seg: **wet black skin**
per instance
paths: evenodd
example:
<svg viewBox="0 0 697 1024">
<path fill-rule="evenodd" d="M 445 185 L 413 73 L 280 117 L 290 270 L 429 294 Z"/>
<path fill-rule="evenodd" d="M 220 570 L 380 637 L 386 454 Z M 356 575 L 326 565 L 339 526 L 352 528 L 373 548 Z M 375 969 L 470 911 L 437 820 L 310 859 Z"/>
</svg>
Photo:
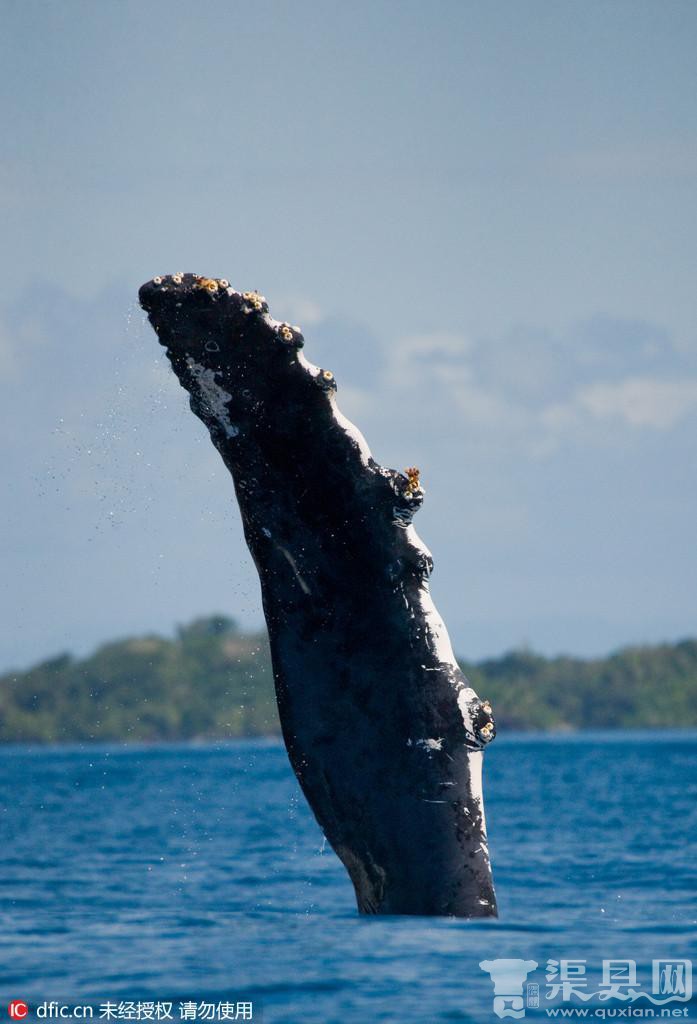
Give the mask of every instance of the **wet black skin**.
<svg viewBox="0 0 697 1024">
<path fill-rule="evenodd" d="M 496 903 L 484 836 L 481 807 L 470 786 L 470 757 L 495 735 L 490 709 L 473 695 L 469 729 L 457 704 L 457 688 L 469 685 L 458 668 L 439 660 L 419 600 L 420 587 L 431 571 L 430 558 L 410 543 L 406 528 L 423 497 L 404 475 L 361 460 L 360 450 L 332 416 L 334 379 L 321 373 L 314 377 L 301 362 L 302 334 L 266 321 L 266 301 L 245 297 L 218 283 L 189 274 L 146 283 L 139 297 L 183 387 L 189 392 L 191 408 L 205 424 L 233 479 L 247 542 L 259 573 L 283 734 L 292 767 L 323 832 L 346 867 L 354 885 L 359 910 L 364 913 L 495 917 Z M 437 739 L 442 749 L 427 749 L 425 738 Z"/>
</svg>

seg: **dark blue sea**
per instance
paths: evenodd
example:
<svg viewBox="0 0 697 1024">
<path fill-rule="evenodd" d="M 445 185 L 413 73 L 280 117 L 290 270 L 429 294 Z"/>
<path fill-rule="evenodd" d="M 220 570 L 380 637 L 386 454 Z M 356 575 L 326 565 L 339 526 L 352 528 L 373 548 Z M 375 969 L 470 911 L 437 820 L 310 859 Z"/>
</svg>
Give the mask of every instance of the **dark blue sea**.
<svg viewBox="0 0 697 1024">
<path fill-rule="evenodd" d="M 485 802 L 501 919 L 475 923 L 449 919 L 359 918 L 351 885 L 304 802 L 280 744 L 248 741 L 195 746 L 10 748 L 0 750 L 2 927 L 0 931 L 0 998 L 27 1000 L 33 1013 L 42 1001 L 93 1004 L 95 1019 L 105 1002 L 170 1001 L 177 1021 L 181 1002 L 253 1004 L 253 1018 L 267 1023 L 494 1021 L 492 981 L 479 962 L 511 957 L 537 963 L 525 982 L 526 1019 L 543 1020 L 549 1007 L 585 1007 L 593 1015 L 655 1006 L 649 1001 L 554 996 L 544 968 L 570 975 L 588 992 L 602 991 L 602 960 L 634 961 L 641 990 L 651 991 L 653 960 L 669 962 L 667 977 L 685 982 L 686 959 L 697 959 L 697 733 L 611 733 L 561 737 L 501 736 L 485 757 Z M 697 1005 L 678 999 L 665 1005 L 697 1017 Z"/>
</svg>

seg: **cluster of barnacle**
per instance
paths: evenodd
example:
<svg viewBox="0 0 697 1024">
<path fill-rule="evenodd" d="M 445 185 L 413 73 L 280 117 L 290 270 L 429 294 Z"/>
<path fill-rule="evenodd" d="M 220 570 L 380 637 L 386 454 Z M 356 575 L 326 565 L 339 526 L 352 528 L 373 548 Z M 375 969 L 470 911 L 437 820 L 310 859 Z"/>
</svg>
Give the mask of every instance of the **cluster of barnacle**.
<svg viewBox="0 0 697 1024">
<path fill-rule="evenodd" d="M 266 301 L 264 296 L 255 291 L 247 291 L 243 293 L 243 299 L 256 311 L 261 311 L 263 307 L 263 303 Z"/>
<path fill-rule="evenodd" d="M 486 742 L 493 738 L 495 727 L 493 721 L 489 721 L 480 727 L 478 730 L 480 737 Z M 491 716 L 493 713 L 491 704 L 488 699 L 483 699 L 480 706 L 482 711 Z"/>
<path fill-rule="evenodd" d="M 213 279 L 204 277 L 200 275 L 194 275 L 194 288 L 197 289 L 205 290 L 212 294 L 216 293 L 220 287 L 220 289 L 226 289 L 229 285 L 228 279 Z M 181 278 L 180 281 L 174 283 L 181 283 Z"/>
<path fill-rule="evenodd" d="M 225 289 L 229 287 L 229 282 L 225 279 L 213 279 L 204 277 L 200 275 L 193 275 L 194 281 L 194 288 L 205 290 L 212 294 L 218 291 L 218 289 Z M 172 284 L 181 285 L 184 279 L 184 272 L 177 272 L 171 276 Z M 154 285 L 162 285 L 165 279 L 159 275 L 153 278 Z"/>
<path fill-rule="evenodd" d="M 412 497 L 422 489 L 420 483 L 420 470 L 416 467 L 408 467 L 404 470 L 408 481 L 405 491 L 405 497 Z"/>
<path fill-rule="evenodd" d="M 282 322 L 278 328 L 278 332 L 280 336 L 285 342 L 289 342 L 293 341 L 293 331 L 288 323 Z"/>
</svg>

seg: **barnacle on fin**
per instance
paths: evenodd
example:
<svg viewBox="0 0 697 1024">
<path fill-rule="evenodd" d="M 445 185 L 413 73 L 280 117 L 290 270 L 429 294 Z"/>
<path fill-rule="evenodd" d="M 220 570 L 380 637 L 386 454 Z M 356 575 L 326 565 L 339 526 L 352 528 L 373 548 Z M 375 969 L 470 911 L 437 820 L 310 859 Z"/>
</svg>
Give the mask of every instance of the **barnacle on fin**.
<svg viewBox="0 0 697 1024">
<path fill-rule="evenodd" d="M 195 279 L 194 288 L 208 291 L 209 293 L 214 294 L 218 289 L 218 282 L 214 279 L 194 275 Z"/>
<path fill-rule="evenodd" d="M 406 487 L 405 494 L 407 497 L 411 497 L 421 490 L 420 479 L 420 470 L 416 467 L 408 467 L 404 470 L 408 480 L 407 489 Z"/>
<path fill-rule="evenodd" d="M 265 301 L 265 297 L 256 291 L 245 291 L 243 295 L 244 300 L 250 304 L 255 311 L 261 311 L 263 307 L 263 302 Z"/>
</svg>

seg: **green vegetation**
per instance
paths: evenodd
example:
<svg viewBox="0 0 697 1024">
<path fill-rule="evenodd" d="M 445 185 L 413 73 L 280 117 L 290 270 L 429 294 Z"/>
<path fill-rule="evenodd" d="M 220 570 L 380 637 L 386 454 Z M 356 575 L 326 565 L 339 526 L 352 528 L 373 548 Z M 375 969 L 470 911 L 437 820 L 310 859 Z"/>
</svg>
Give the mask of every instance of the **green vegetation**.
<svg viewBox="0 0 697 1024">
<path fill-rule="evenodd" d="M 151 635 L 109 643 L 81 661 L 64 654 L 29 669 L 0 676 L 0 742 L 142 741 L 267 735 L 279 732 L 266 635 L 241 635 L 232 619 L 217 616 L 201 619 L 179 629 L 173 640 Z M 675 644 L 627 649 L 605 658 L 589 661 L 564 657 L 549 659 L 525 652 L 514 652 L 497 659 L 462 666 L 480 695 L 491 699 L 500 729 L 550 729 L 672 727 L 697 726 L 697 639 Z"/>
</svg>

